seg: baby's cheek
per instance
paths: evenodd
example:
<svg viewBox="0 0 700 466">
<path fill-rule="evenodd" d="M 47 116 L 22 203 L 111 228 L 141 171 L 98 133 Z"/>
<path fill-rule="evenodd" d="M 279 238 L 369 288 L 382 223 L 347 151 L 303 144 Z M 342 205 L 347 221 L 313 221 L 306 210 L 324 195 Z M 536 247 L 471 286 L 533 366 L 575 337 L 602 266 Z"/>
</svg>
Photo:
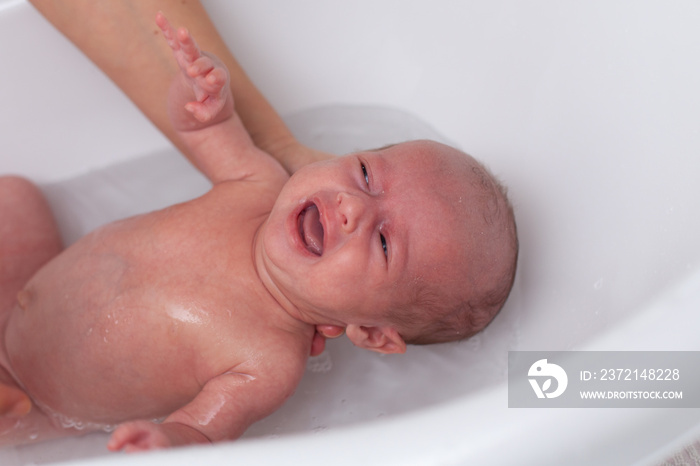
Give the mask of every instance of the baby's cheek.
<svg viewBox="0 0 700 466">
<path fill-rule="evenodd" d="M 372 272 L 365 266 L 359 266 L 351 257 L 346 261 L 341 261 L 335 264 L 331 272 L 325 274 L 319 278 L 319 283 L 322 287 L 329 302 L 333 304 L 337 304 L 349 307 L 356 308 L 373 296 L 379 283 L 373 277 Z"/>
</svg>

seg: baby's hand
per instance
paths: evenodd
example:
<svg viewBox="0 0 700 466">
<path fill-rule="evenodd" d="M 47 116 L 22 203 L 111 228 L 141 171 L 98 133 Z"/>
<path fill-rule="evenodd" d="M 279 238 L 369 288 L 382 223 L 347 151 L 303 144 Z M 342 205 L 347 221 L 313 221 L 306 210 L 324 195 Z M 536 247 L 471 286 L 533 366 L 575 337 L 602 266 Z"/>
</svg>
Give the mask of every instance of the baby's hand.
<svg viewBox="0 0 700 466">
<path fill-rule="evenodd" d="M 229 86 L 229 77 L 227 69 L 216 57 L 203 54 L 200 50 L 187 29 L 183 28 L 175 30 L 160 11 L 156 17 L 156 22 L 172 50 L 184 77 L 194 93 L 195 101 L 189 102 L 183 107 L 189 112 L 201 123 L 209 123 L 222 112 L 227 103 L 231 98 Z"/>
<path fill-rule="evenodd" d="M 188 426 L 178 423 L 169 423 L 157 424 L 147 421 L 132 421 L 120 425 L 112 435 L 107 445 L 108 449 L 112 451 L 123 450 L 128 453 L 199 443 L 205 443 L 210 442 L 204 435 Z"/>
<path fill-rule="evenodd" d="M 147 421 L 135 421 L 120 425 L 112 435 L 107 445 L 109 450 L 114 451 L 123 450 L 127 452 L 134 452 L 162 448 L 166 448 L 173 445 L 167 436 L 160 428 L 160 426 Z"/>
</svg>

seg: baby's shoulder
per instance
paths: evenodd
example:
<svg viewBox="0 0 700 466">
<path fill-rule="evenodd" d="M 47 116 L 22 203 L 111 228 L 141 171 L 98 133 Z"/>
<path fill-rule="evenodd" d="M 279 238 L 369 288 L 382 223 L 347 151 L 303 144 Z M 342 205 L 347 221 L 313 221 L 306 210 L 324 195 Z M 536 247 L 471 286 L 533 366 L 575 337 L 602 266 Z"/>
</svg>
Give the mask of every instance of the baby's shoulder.
<svg viewBox="0 0 700 466">
<path fill-rule="evenodd" d="M 214 185 L 207 195 L 210 201 L 227 205 L 246 206 L 250 208 L 262 208 L 268 210 L 274 205 L 284 184 L 282 179 L 271 179 L 260 181 L 232 180 L 223 181 Z"/>
<path fill-rule="evenodd" d="M 251 381 L 255 379 L 255 385 L 262 390 L 270 390 L 280 396 L 292 395 L 283 393 L 288 389 L 294 389 L 303 375 L 310 350 L 310 336 L 308 343 L 298 336 L 257 323 L 253 325 L 245 325 L 246 329 L 242 331 L 243 325 L 239 325 L 231 332 L 218 328 L 229 335 L 223 342 L 215 335 L 209 334 L 205 340 L 199 339 L 198 350 L 197 377 L 201 380 L 208 380 L 223 374 L 243 374 Z M 221 341 L 220 345 L 211 345 L 212 339 Z M 209 344 L 201 345 L 206 340 Z"/>
<path fill-rule="evenodd" d="M 311 337 L 282 330 L 271 330 L 260 336 L 258 346 L 265 356 L 260 359 L 257 369 L 261 377 L 270 377 L 280 382 L 286 380 L 291 382 L 298 381 L 304 373 L 310 349 Z"/>
</svg>

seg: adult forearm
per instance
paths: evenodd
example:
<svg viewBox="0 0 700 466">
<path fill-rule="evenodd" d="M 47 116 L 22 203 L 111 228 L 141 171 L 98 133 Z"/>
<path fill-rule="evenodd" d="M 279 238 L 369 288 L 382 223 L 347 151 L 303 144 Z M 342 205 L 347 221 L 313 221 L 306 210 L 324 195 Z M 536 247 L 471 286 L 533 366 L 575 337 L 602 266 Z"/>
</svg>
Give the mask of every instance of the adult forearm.
<svg viewBox="0 0 700 466">
<path fill-rule="evenodd" d="M 169 84 L 178 71 L 167 44 L 154 22 L 157 11 L 164 11 L 173 24 L 186 26 L 196 38 L 201 48 L 219 57 L 228 68 L 231 76 L 231 88 L 237 112 L 256 145 L 276 158 L 289 172 L 293 172 L 305 164 L 328 156 L 300 145 L 293 136 L 277 113 L 248 77 L 219 35 L 203 7 L 198 1 L 176 2 L 165 0 L 130 0 L 108 1 L 80 0 L 30 0 L 33 5 L 60 31 L 89 57 L 186 156 L 190 157 L 168 117 L 166 105 Z"/>
</svg>

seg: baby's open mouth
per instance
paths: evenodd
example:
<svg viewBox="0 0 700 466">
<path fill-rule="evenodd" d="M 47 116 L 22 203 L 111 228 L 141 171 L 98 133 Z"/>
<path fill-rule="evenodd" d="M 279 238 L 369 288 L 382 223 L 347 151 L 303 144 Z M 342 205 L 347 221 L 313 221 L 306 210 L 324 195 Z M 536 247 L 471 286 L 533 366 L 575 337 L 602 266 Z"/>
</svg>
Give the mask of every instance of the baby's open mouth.
<svg viewBox="0 0 700 466">
<path fill-rule="evenodd" d="M 312 253 L 319 256 L 323 255 L 323 246 L 324 232 L 323 227 L 320 221 L 320 214 L 316 204 L 310 204 L 299 214 L 298 223 L 299 233 L 306 248 Z"/>
</svg>

